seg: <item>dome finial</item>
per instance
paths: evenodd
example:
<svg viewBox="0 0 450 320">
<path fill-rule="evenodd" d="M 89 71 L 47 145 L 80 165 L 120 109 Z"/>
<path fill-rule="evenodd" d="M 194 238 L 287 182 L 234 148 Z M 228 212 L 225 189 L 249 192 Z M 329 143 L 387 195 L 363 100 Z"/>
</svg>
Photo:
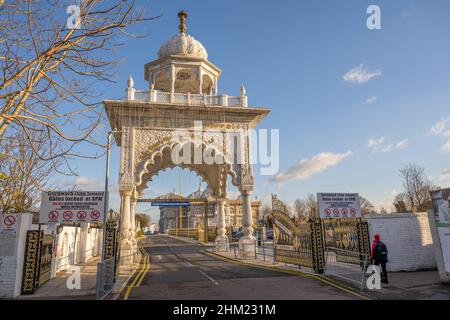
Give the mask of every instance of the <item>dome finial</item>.
<svg viewBox="0 0 450 320">
<path fill-rule="evenodd" d="M 180 33 L 184 33 L 186 30 L 187 29 L 185 21 L 188 15 L 185 11 L 184 11 L 183 10 L 178 13 L 179 20 L 180 18 L 180 23 L 179 27 Z"/>
</svg>

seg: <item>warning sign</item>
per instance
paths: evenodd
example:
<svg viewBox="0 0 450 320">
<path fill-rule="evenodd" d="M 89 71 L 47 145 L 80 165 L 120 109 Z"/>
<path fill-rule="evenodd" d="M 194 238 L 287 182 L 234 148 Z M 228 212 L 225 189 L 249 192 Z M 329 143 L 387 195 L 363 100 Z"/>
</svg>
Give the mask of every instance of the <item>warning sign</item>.
<svg viewBox="0 0 450 320">
<path fill-rule="evenodd" d="M 318 193 L 317 195 L 319 214 L 321 218 L 361 218 L 360 201 L 359 194 L 355 193 Z"/>
<path fill-rule="evenodd" d="M 85 220 L 87 215 L 85 211 L 78 211 L 77 216 L 78 220 L 83 221 Z"/>
<path fill-rule="evenodd" d="M 16 233 L 17 231 L 18 226 L 19 222 L 19 215 L 17 214 L 1 214 L 0 217 L 0 233 Z"/>
<path fill-rule="evenodd" d="M 59 214 L 57 211 L 50 211 L 48 215 L 49 221 L 54 222 L 56 222 L 58 220 Z"/>
<path fill-rule="evenodd" d="M 72 219 L 73 215 L 73 212 L 69 210 L 67 212 L 66 210 L 63 214 L 63 219 L 67 221 Z"/>
<path fill-rule="evenodd" d="M 100 217 L 100 212 L 97 210 L 95 210 L 91 212 L 91 216 L 92 220 L 98 220 Z"/>
<path fill-rule="evenodd" d="M 102 221 L 105 201 L 105 192 L 101 191 L 52 191 L 48 192 L 42 192 L 41 197 L 40 219 L 39 220 L 40 223 L 62 223 L 81 222 Z"/>
</svg>

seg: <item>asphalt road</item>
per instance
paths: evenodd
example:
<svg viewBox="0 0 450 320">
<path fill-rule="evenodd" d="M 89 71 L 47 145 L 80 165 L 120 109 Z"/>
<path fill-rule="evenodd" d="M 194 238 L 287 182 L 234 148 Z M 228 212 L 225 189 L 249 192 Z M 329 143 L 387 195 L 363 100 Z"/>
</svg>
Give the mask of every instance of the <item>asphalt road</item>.
<svg viewBox="0 0 450 320">
<path fill-rule="evenodd" d="M 358 299 L 358 297 L 315 279 L 269 270 L 244 266 L 232 262 L 228 262 L 202 253 L 205 248 L 201 245 L 187 242 L 160 235 L 154 235 L 141 242 L 143 248 L 149 255 L 150 264 L 148 272 L 143 272 L 140 281 L 136 281 L 135 286 L 129 288 L 127 298 L 131 300 L 136 299 L 165 299 L 214 300 L 218 299 L 235 300 L 253 299 L 257 300 L 272 299 Z"/>
</svg>

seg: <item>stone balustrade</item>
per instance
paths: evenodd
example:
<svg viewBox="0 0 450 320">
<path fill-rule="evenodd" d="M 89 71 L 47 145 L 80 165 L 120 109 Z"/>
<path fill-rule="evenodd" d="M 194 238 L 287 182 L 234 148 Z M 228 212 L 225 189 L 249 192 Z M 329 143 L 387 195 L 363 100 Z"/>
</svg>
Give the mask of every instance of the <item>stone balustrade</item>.
<svg viewBox="0 0 450 320">
<path fill-rule="evenodd" d="M 226 107 L 248 107 L 246 95 L 239 96 L 196 94 L 187 94 L 164 92 L 160 92 L 156 90 L 136 90 L 132 88 L 127 88 L 127 101 L 139 101 L 157 103 L 165 103 L 185 105 L 221 106 Z"/>
</svg>

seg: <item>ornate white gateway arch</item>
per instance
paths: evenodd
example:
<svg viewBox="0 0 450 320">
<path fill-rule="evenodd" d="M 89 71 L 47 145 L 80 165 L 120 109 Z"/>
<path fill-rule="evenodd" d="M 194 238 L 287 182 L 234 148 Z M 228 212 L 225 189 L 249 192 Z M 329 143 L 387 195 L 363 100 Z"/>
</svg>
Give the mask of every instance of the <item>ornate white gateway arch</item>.
<svg viewBox="0 0 450 320">
<path fill-rule="evenodd" d="M 188 15 L 184 12 L 179 12 L 180 32 L 162 45 L 158 53 L 158 59 L 145 65 L 145 78 L 149 83 L 149 90 L 135 90 L 133 80 L 130 75 L 125 100 L 105 100 L 104 105 L 111 127 L 115 132 L 116 144 L 121 147 L 119 186 L 121 198 L 121 263 L 132 263 L 132 256 L 136 250 L 134 209 L 146 186 L 159 171 L 176 166 L 194 171 L 207 182 L 212 194 L 219 202 L 219 206 L 216 243 L 220 249 L 225 245 L 225 204 L 228 174 L 232 177 L 231 182 L 241 191 L 243 202 L 243 224 L 246 231 L 241 244 L 253 239 L 251 196 L 253 188 L 250 129 L 254 128 L 270 111 L 270 109 L 249 107 L 243 86 L 239 96 L 218 95 L 218 80 L 222 71 L 207 59 L 207 53 L 202 44 L 186 33 L 185 19 Z"/>
</svg>

